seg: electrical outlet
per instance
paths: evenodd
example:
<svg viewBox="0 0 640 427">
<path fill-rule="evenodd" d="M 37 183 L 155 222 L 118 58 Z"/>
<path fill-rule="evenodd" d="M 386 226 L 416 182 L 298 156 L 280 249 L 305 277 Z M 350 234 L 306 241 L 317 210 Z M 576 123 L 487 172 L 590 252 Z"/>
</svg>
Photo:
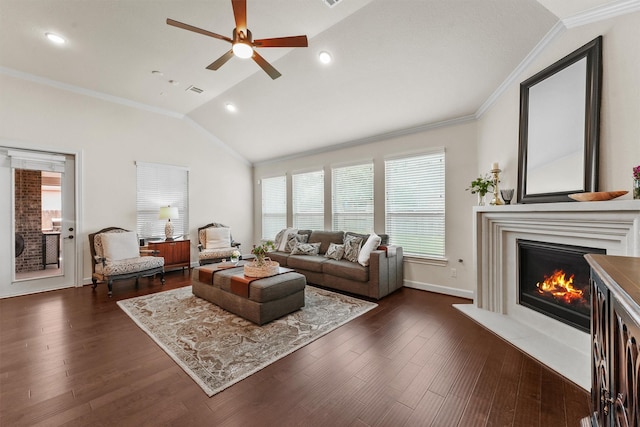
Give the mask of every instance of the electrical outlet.
<svg viewBox="0 0 640 427">
<path fill-rule="evenodd" d="M 457 276 L 457 270 L 455 268 L 451 268 L 450 275 L 452 278 L 456 278 Z"/>
</svg>

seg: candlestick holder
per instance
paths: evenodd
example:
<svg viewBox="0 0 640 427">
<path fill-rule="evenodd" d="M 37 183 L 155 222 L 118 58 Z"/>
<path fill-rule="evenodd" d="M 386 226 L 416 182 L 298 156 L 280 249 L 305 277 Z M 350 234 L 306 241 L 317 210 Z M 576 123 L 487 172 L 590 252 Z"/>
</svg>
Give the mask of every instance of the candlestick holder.
<svg viewBox="0 0 640 427">
<path fill-rule="evenodd" d="M 500 199 L 499 192 L 498 183 L 499 185 L 499 174 L 501 171 L 501 169 L 492 169 L 491 172 L 493 176 L 493 198 L 490 203 L 490 205 L 504 205 L 504 202 Z"/>
</svg>

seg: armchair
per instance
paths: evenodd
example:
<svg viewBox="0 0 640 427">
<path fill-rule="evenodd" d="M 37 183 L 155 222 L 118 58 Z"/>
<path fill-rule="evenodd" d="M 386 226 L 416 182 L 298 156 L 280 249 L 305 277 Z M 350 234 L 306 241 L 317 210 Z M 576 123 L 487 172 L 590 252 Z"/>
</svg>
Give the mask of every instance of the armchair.
<svg viewBox="0 0 640 427">
<path fill-rule="evenodd" d="M 233 240 L 229 227 L 219 223 L 211 223 L 199 228 L 198 229 L 198 238 L 199 264 L 202 265 L 219 262 L 223 259 L 227 259 L 231 257 L 232 253 L 239 250 L 241 244 Z"/>
<path fill-rule="evenodd" d="M 108 296 L 112 297 L 112 281 L 132 278 L 136 278 L 136 287 L 140 277 L 154 276 L 160 273 L 162 286 L 165 282 L 164 275 L 164 257 L 149 256 L 158 251 L 140 251 L 137 238 L 135 233 L 118 227 L 108 227 L 89 235 L 90 250 L 92 261 L 92 274 L 93 290 L 97 287 L 98 281 L 106 281 L 108 285 Z M 142 256 L 142 252 L 150 255 Z"/>
</svg>

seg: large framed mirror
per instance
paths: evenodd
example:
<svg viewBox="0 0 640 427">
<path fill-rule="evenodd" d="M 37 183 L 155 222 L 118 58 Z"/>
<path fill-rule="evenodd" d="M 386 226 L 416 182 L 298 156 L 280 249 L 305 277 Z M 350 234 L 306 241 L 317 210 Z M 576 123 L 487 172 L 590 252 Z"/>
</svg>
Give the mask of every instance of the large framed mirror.
<svg viewBox="0 0 640 427">
<path fill-rule="evenodd" d="M 602 35 L 521 83 L 520 88 L 520 123 L 518 179 L 518 203 L 542 203 L 572 201 L 567 195 L 574 193 L 598 191 L 598 169 L 599 125 L 602 70 Z"/>
</svg>

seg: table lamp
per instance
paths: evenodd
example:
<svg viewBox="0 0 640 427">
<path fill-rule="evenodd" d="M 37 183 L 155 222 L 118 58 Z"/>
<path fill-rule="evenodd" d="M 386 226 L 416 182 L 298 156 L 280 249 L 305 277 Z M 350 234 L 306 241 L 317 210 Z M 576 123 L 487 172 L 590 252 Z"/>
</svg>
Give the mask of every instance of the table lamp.
<svg viewBox="0 0 640 427">
<path fill-rule="evenodd" d="M 167 222 L 165 226 L 165 235 L 167 241 L 173 241 L 173 236 L 174 228 L 172 222 L 171 224 L 171 219 L 178 219 L 179 215 L 178 208 L 174 207 L 167 206 L 165 207 L 161 207 L 159 214 L 159 219 L 167 219 Z"/>
</svg>

